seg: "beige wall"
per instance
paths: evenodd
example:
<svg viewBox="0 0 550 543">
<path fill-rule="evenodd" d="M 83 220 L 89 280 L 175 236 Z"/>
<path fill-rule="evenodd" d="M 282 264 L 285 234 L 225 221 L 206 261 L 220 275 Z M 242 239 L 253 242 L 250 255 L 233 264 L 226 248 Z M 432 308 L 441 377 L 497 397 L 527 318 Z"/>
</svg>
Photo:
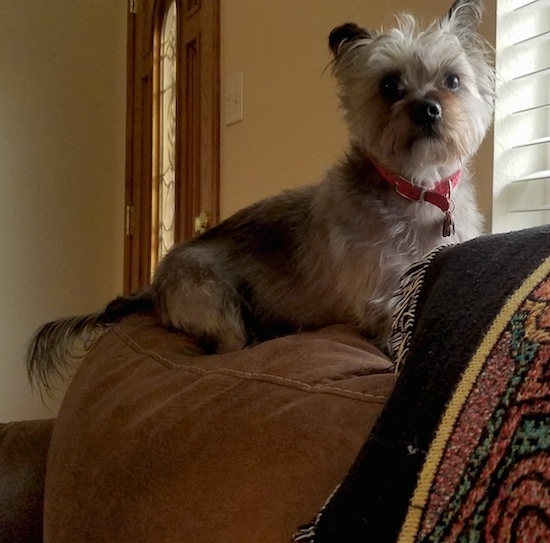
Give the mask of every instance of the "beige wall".
<svg viewBox="0 0 550 543">
<path fill-rule="evenodd" d="M 327 43 L 330 30 L 341 23 L 352 21 L 367 27 L 377 28 L 384 24 L 392 24 L 392 14 L 408 9 L 426 20 L 442 15 L 451 4 L 424 0 L 409 1 L 409 6 L 402 0 L 389 0 L 380 4 L 363 0 L 348 0 L 344 2 L 328 0 L 222 0 L 222 95 L 229 80 L 242 71 L 244 79 L 244 118 L 242 122 L 226 126 L 222 110 L 222 217 L 256 200 L 284 189 L 317 181 L 324 171 L 346 148 L 345 130 L 339 110 L 330 69 L 325 71 L 331 59 Z M 491 205 L 492 145 L 488 139 L 475 164 L 480 182 L 478 190 L 482 210 L 489 218 Z M 488 0 L 484 31 L 494 44 L 495 0 Z"/>
<path fill-rule="evenodd" d="M 46 400 L 51 410 L 43 406 L 39 393 L 32 394 L 27 383 L 22 358 L 26 342 L 32 331 L 42 322 L 65 315 L 93 310 L 122 289 L 125 96 L 126 0 L 3 0 L 0 6 L 0 243 L 0 422 L 16 419 L 54 416 L 57 404 L 56 400 Z"/>
</svg>

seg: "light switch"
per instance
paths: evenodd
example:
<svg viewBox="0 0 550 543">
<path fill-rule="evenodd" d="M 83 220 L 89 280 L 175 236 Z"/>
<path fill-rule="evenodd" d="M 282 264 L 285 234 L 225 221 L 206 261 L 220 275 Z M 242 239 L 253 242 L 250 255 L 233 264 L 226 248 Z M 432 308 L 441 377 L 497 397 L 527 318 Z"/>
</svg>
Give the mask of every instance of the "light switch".
<svg viewBox="0 0 550 543">
<path fill-rule="evenodd" d="M 225 91 L 225 124 L 228 126 L 243 120 L 244 116 L 243 95 L 243 72 L 237 72 L 227 77 Z"/>
</svg>

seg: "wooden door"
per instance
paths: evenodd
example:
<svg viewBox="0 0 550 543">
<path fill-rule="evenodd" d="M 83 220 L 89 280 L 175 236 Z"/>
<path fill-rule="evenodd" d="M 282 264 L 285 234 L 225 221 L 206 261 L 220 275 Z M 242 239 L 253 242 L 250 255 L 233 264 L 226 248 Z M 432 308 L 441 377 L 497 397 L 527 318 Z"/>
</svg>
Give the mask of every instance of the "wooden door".
<svg viewBox="0 0 550 543">
<path fill-rule="evenodd" d="M 219 218 L 219 202 L 220 142 L 219 138 L 220 94 L 220 0 L 130 0 L 128 28 L 128 89 L 126 187 L 125 292 L 132 292 L 148 284 L 159 258 L 171 243 L 189 239 L 200 229 L 216 223 Z"/>
</svg>

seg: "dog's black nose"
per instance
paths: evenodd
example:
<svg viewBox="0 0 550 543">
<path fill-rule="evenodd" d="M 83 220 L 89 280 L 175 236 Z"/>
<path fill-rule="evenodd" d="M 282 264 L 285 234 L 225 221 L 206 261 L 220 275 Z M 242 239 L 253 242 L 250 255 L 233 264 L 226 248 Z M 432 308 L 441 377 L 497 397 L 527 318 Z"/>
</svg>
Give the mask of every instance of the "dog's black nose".
<svg viewBox="0 0 550 543">
<path fill-rule="evenodd" d="M 417 100 L 412 104 L 412 109 L 411 116 L 413 121 L 420 126 L 427 126 L 431 125 L 442 117 L 442 109 L 440 104 L 436 101 L 432 99 L 423 99 Z"/>
</svg>

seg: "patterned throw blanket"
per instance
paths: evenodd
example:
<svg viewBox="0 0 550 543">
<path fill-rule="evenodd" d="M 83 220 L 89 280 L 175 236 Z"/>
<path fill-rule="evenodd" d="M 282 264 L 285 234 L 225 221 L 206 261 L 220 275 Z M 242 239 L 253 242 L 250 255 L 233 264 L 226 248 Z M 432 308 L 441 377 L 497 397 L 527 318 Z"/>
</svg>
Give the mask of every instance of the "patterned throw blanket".
<svg viewBox="0 0 550 543">
<path fill-rule="evenodd" d="M 512 543 L 550 542 L 550 226 L 508 234 L 486 236 L 461 245 L 439 249 L 405 274 L 391 346 L 401 372 L 392 395 L 350 472 L 311 525 L 303 527 L 293 541 L 312 543 Z"/>
</svg>

